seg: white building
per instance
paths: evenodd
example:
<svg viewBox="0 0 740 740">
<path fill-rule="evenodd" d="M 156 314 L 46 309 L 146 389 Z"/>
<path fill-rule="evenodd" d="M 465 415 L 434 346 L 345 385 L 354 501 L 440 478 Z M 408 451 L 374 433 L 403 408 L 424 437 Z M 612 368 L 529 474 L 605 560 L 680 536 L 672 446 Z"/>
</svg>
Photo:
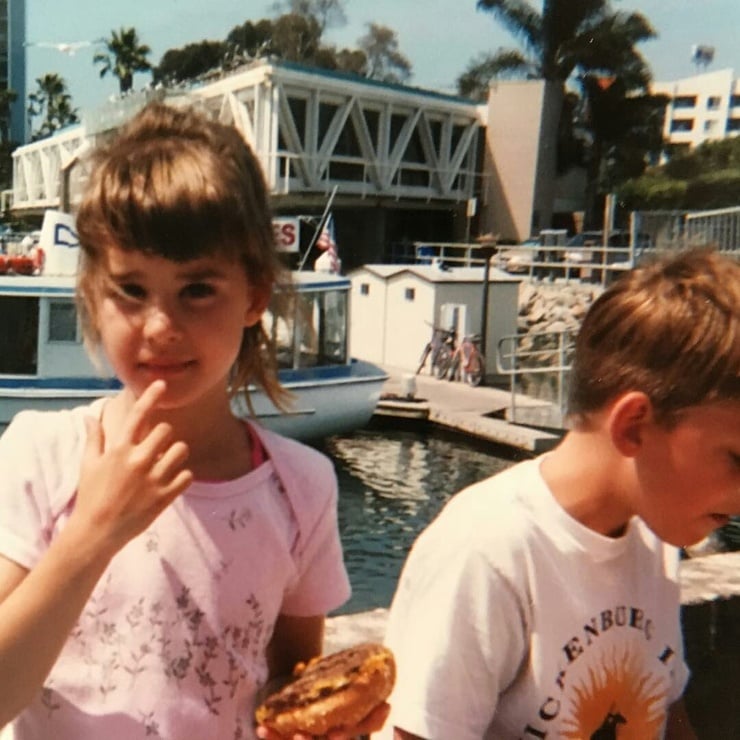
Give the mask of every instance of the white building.
<svg viewBox="0 0 740 740">
<path fill-rule="evenodd" d="M 464 334 L 481 334 L 484 267 L 462 267 L 443 270 L 434 265 L 407 265 L 369 264 L 351 272 L 351 307 L 352 315 L 350 341 L 353 356 L 380 364 L 413 372 L 417 369 L 424 347 L 420 340 L 431 338 L 432 326 L 457 329 L 458 339 Z M 501 337 L 517 334 L 517 323 L 519 278 L 492 268 L 489 273 L 486 339 L 486 373 L 495 374 L 495 351 Z"/>
<path fill-rule="evenodd" d="M 665 120 L 664 135 L 674 151 L 689 150 L 707 141 L 715 141 L 740 133 L 740 79 L 736 78 L 731 68 L 699 74 L 671 82 L 655 82 L 652 86 L 652 92 L 665 94 L 671 98 L 667 107 Z"/>
</svg>

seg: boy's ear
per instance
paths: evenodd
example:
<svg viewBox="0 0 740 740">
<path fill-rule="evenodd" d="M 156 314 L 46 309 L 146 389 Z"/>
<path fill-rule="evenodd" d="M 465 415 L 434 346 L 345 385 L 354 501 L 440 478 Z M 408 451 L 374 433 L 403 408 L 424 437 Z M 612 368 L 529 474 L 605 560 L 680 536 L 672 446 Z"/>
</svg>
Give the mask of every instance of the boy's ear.
<svg viewBox="0 0 740 740">
<path fill-rule="evenodd" d="M 646 427 L 653 419 L 652 405 L 649 398 L 645 393 L 633 391 L 620 396 L 614 403 L 609 413 L 608 420 L 610 434 L 613 443 L 620 453 L 627 457 L 634 457 L 641 448 Z"/>
<path fill-rule="evenodd" d="M 244 318 L 244 326 L 249 327 L 254 326 L 261 318 L 269 303 L 272 294 L 272 290 L 270 286 L 264 287 L 252 286 L 250 293 L 250 303 L 246 310 Z"/>
</svg>

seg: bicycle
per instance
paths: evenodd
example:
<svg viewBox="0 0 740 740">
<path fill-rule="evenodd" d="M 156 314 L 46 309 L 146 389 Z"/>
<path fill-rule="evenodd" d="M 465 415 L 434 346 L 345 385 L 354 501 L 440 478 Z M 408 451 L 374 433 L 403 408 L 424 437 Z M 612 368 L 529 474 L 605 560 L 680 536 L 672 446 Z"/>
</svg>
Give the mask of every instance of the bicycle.
<svg viewBox="0 0 740 740">
<path fill-rule="evenodd" d="M 480 385 L 484 377 L 485 371 L 485 359 L 480 350 L 480 335 L 474 334 L 465 336 L 449 358 L 449 366 L 446 372 L 448 379 L 452 381 L 458 379 L 468 383 L 472 388 Z"/>
<path fill-rule="evenodd" d="M 430 374 L 440 379 L 444 377 L 448 371 L 450 359 L 454 351 L 456 340 L 456 331 L 453 329 L 446 329 L 439 327 L 432 326 L 432 336 L 429 342 L 425 345 L 416 374 L 420 374 L 425 365 L 428 358 L 430 358 Z"/>
</svg>

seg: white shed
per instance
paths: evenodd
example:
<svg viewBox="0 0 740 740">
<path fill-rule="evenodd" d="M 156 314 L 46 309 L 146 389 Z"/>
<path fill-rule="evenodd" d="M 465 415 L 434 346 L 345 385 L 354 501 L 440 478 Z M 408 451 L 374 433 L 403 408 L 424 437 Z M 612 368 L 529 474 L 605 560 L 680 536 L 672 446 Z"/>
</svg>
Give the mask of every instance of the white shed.
<svg viewBox="0 0 740 740">
<path fill-rule="evenodd" d="M 350 345 L 353 356 L 383 365 L 411 371 L 416 371 L 425 345 L 430 339 L 433 326 L 457 329 L 458 336 L 481 333 L 482 320 L 484 267 L 457 267 L 442 269 L 435 265 L 370 264 L 352 271 Z M 521 278 L 490 267 L 488 279 L 488 301 L 486 343 L 486 370 L 489 375 L 496 374 L 495 353 L 499 340 L 504 336 L 517 334 L 518 291 Z"/>
</svg>

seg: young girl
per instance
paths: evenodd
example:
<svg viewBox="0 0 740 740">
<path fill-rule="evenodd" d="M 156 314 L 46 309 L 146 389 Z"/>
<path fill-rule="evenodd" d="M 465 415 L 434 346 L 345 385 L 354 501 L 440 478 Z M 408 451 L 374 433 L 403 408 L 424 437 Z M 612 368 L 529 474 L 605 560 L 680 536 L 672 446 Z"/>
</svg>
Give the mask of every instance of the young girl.
<svg viewBox="0 0 740 740">
<path fill-rule="evenodd" d="M 87 342 L 100 348 L 124 386 L 118 395 L 72 411 L 20 413 L 0 439 L 0 465 L 4 472 L 0 495 L 0 727 L 11 721 L 13 739 L 251 738 L 256 734 L 252 719 L 257 693 L 272 678 L 289 674 L 295 663 L 320 653 L 325 613 L 341 604 L 350 593 L 336 523 L 336 481 L 330 462 L 313 450 L 233 417 L 229 392 L 256 381 L 276 403 L 283 398 L 260 319 L 281 270 L 274 247 L 267 195 L 257 160 L 234 128 L 216 123 L 193 111 L 152 103 L 98 154 L 77 218 L 82 254 L 78 291 L 80 311 Z M 337 738 L 376 729 L 384 707 L 359 728 L 343 728 Z"/>
</svg>

